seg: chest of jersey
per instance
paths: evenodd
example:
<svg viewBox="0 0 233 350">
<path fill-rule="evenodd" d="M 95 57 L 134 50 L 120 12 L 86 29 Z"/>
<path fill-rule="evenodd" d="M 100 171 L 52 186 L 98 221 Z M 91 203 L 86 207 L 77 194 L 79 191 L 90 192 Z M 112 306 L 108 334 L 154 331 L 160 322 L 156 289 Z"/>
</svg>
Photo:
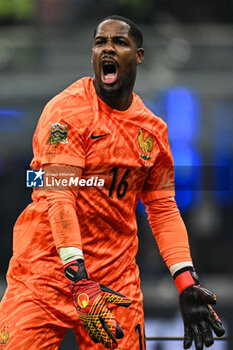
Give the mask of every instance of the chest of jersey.
<svg viewBox="0 0 233 350">
<path fill-rule="evenodd" d="M 154 163 L 159 151 L 157 143 L 154 135 L 140 123 L 140 118 L 137 122 L 129 120 L 124 120 L 114 115 L 103 114 L 99 120 L 95 121 L 90 132 L 86 145 L 86 167 L 95 166 L 114 166 L 123 167 L 127 166 L 134 167 L 140 167 L 148 170 Z"/>
<path fill-rule="evenodd" d="M 143 188 L 145 181 L 150 169 L 154 165 L 159 149 L 154 135 L 140 123 L 140 117 L 137 121 L 126 120 L 113 115 L 102 114 L 100 118 L 94 122 L 86 142 L 86 152 L 85 167 L 83 175 L 88 177 L 92 176 L 104 179 L 110 195 L 113 190 L 117 179 L 121 179 L 122 186 L 119 187 L 119 198 L 124 192 L 124 188 L 133 189 L 140 192 Z"/>
</svg>

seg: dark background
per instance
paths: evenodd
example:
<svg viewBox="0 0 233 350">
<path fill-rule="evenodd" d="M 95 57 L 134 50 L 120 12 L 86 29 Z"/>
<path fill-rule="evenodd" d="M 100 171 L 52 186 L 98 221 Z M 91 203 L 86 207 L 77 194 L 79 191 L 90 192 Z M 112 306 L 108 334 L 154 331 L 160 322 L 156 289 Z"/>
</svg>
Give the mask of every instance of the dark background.
<svg viewBox="0 0 233 350">
<path fill-rule="evenodd" d="M 214 290 L 218 298 L 217 310 L 220 314 L 229 333 L 232 329 L 232 248 L 233 244 L 232 225 L 233 198 L 232 194 L 233 130 L 232 94 L 233 88 L 233 1 L 223 1 L 123 0 L 114 1 L 100 0 L 40 0 L 0 0 L 0 194 L 1 249 L 0 256 L 0 298 L 6 288 L 5 276 L 12 251 L 12 229 L 15 221 L 20 213 L 30 201 L 31 191 L 25 187 L 25 169 L 29 166 L 32 155 L 32 136 L 42 109 L 49 99 L 79 78 L 93 74 L 90 58 L 93 30 L 100 19 L 110 14 L 123 15 L 135 21 L 141 28 L 144 34 L 145 61 L 139 68 L 135 90 L 152 110 L 168 123 L 169 136 L 176 167 L 177 201 L 189 233 L 193 261 L 202 281 L 207 288 Z M 140 204 L 137 209 L 138 231 L 140 242 L 138 258 L 145 301 L 146 330 L 148 336 L 182 336 L 183 328 L 178 312 L 177 293 L 172 280 L 159 254 L 149 227 L 144 207 Z M 147 347 L 154 350 L 182 349 L 182 343 L 150 342 Z M 69 332 L 61 348 L 66 349 L 78 348 Z M 232 349 L 233 345 L 217 341 L 213 348 L 219 350 Z"/>
</svg>

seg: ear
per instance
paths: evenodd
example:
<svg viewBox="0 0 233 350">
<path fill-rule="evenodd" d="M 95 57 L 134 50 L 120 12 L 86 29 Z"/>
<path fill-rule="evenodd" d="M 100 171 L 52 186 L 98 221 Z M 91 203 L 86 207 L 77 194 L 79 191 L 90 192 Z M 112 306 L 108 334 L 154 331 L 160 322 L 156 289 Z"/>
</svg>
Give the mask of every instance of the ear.
<svg viewBox="0 0 233 350">
<path fill-rule="evenodd" d="M 143 48 L 139 48 L 137 49 L 136 58 L 136 64 L 138 64 L 142 63 L 142 62 L 144 58 L 144 50 Z"/>
</svg>

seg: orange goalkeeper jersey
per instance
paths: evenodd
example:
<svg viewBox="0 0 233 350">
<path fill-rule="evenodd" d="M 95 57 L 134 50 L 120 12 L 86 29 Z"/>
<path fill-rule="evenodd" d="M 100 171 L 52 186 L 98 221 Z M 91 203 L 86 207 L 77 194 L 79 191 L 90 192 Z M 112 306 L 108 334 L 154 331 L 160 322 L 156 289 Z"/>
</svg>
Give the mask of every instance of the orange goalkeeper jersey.
<svg viewBox="0 0 233 350">
<path fill-rule="evenodd" d="M 46 164 L 60 164 L 76 166 L 83 168 L 83 178 L 89 178 L 94 177 L 103 178 L 105 182 L 103 187 L 80 188 L 76 205 L 77 216 L 79 221 L 83 249 L 87 270 L 93 279 L 99 280 L 103 283 L 108 283 L 110 279 L 116 279 L 134 262 L 138 247 L 137 231 L 135 209 L 140 195 L 145 202 L 174 195 L 174 185 L 173 162 L 167 136 L 167 128 L 165 122 L 146 108 L 139 96 L 133 93 L 133 100 L 131 106 L 125 111 L 114 110 L 102 101 L 96 94 L 92 78 L 86 77 L 76 82 L 51 100 L 46 106 L 39 121 L 34 135 L 33 144 L 34 157 L 31 164 L 32 169 L 39 169 Z M 43 200 L 43 190 L 35 189 L 33 193 L 33 204 L 45 221 L 40 238 L 31 250 L 28 259 L 36 262 L 39 256 L 43 253 L 48 264 L 51 259 L 46 252 L 46 247 L 51 246 L 53 241 L 51 232 L 46 225 L 46 214 L 42 215 L 47 208 Z M 18 251 L 16 239 L 14 251 Z"/>
</svg>

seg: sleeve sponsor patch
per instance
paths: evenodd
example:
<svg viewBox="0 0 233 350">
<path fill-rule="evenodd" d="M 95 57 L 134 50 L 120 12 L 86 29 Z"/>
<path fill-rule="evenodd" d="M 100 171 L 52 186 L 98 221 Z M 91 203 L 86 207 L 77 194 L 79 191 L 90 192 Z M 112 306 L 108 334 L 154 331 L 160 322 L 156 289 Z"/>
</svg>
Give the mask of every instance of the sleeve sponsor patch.
<svg viewBox="0 0 233 350">
<path fill-rule="evenodd" d="M 58 123 L 56 123 L 51 125 L 51 130 L 49 142 L 50 144 L 51 145 L 59 143 L 66 144 L 64 143 L 68 143 L 67 137 L 68 133 L 68 126 L 66 125 L 62 125 Z"/>
</svg>

